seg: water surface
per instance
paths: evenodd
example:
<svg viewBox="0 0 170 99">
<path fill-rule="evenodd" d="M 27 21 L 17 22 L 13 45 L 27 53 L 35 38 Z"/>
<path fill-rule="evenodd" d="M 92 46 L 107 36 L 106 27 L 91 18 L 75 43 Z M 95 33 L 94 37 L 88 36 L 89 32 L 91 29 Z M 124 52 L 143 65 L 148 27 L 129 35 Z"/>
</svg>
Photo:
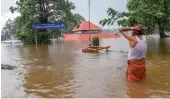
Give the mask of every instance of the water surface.
<svg viewBox="0 0 170 99">
<path fill-rule="evenodd" d="M 3 98 L 17 98 L 38 97 L 47 98 L 54 97 L 94 98 L 99 98 L 130 97 L 134 98 L 141 97 L 170 97 L 170 44 L 170 38 L 160 39 L 160 40 L 156 37 L 150 37 L 148 40 L 147 67 L 147 79 L 142 82 L 137 82 L 133 83 L 127 82 L 125 76 L 127 67 L 126 63 L 128 48 L 128 44 L 126 40 L 122 38 L 110 39 L 106 39 L 101 41 L 101 45 L 110 45 L 112 50 L 108 53 L 103 51 L 98 54 L 84 53 L 80 50 L 88 45 L 88 41 L 66 41 L 63 43 L 58 43 L 54 42 L 49 45 L 36 45 L 8 44 L 2 44 L 1 47 L 2 52 L 1 53 L 1 62 L 5 64 L 15 65 L 18 67 L 14 70 L 1 70 L 2 74 L 1 82 L 2 82 L 1 94 Z"/>
</svg>

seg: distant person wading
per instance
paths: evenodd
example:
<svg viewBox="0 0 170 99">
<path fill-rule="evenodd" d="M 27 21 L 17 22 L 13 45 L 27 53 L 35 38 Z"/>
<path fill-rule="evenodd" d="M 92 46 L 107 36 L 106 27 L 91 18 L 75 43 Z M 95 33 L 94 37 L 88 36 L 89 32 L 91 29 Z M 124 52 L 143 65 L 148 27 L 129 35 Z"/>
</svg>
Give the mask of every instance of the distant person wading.
<svg viewBox="0 0 170 99">
<path fill-rule="evenodd" d="M 126 76 L 128 81 L 135 81 L 144 80 L 146 77 L 146 65 L 145 67 L 146 61 L 145 61 L 147 49 L 146 34 L 144 31 L 144 29 L 142 25 L 137 25 L 133 27 L 124 27 L 120 28 L 120 31 L 123 36 L 129 41 L 129 46 L 128 61 L 127 60 L 128 66 Z M 130 35 L 129 36 L 128 31 L 132 31 L 132 35 Z"/>
</svg>

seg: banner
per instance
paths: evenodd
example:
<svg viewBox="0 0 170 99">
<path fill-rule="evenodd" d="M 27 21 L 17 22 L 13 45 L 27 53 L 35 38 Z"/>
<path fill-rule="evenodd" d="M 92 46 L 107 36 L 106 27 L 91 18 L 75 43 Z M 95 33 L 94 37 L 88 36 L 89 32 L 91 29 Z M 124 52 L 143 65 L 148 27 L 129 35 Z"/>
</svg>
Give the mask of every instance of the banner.
<svg viewBox="0 0 170 99">
<path fill-rule="evenodd" d="M 32 29 L 35 30 L 44 29 L 57 30 L 64 29 L 64 23 L 62 22 L 56 22 L 52 23 L 33 23 L 32 25 Z"/>
</svg>

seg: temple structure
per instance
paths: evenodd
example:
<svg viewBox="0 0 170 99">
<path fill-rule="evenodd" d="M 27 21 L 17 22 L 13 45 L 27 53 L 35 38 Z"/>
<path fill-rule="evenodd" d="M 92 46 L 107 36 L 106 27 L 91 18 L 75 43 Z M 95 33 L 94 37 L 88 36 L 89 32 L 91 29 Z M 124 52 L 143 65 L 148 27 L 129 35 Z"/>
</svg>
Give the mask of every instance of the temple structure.
<svg viewBox="0 0 170 99">
<path fill-rule="evenodd" d="M 83 22 L 72 30 L 73 33 L 78 34 L 86 34 L 86 33 L 88 34 L 93 33 L 91 34 L 95 33 L 99 33 L 100 31 L 101 30 L 102 30 L 100 27 L 88 21 L 85 21 Z"/>
<path fill-rule="evenodd" d="M 101 28 L 98 26 L 88 21 L 85 21 L 83 22 L 77 26 L 72 30 L 72 33 L 64 33 L 64 40 L 88 40 L 92 39 L 92 38 L 97 36 L 98 37 L 100 38 L 98 39 L 105 39 L 112 38 L 116 38 L 120 37 L 120 35 L 116 35 L 115 33 L 110 32 L 104 33 L 106 32 L 102 32 L 102 28 Z"/>
</svg>

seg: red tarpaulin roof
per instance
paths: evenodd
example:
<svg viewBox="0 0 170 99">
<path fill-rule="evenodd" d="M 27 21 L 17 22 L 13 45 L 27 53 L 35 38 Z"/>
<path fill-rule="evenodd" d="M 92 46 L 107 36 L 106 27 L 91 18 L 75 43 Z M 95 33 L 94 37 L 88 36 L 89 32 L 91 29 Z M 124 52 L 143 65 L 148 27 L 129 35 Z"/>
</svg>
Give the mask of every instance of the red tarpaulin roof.
<svg viewBox="0 0 170 99">
<path fill-rule="evenodd" d="M 71 31 L 78 31 L 85 30 L 89 30 L 89 22 L 90 24 L 90 30 L 101 30 L 101 28 L 92 23 L 88 21 L 85 21 L 81 23 L 78 28 L 76 27 Z"/>
</svg>

